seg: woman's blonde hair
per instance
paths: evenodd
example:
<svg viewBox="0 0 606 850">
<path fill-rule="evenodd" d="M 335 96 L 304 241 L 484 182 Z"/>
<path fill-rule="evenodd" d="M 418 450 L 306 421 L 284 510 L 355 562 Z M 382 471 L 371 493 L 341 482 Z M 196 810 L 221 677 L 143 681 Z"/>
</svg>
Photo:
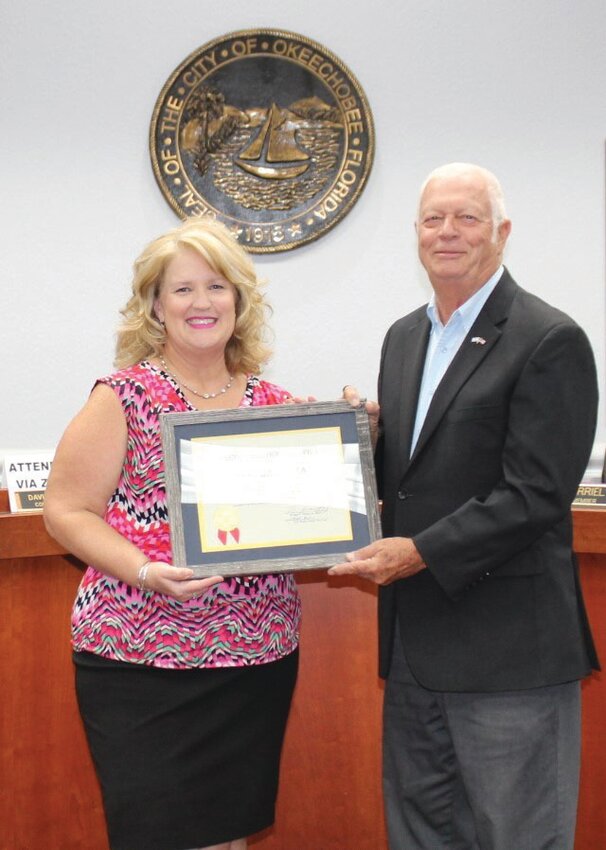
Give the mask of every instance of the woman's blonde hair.
<svg viewBox="0 0 606 850">
<path fill-rule="evenodd" d="M 188 218 L 184 223 L 152 241 L 135 260 L 131 297 L 121 312 L 123 320 L 118 329 L 115 362 L 118 368 L 130 366 L 151 356 L 160 354 L 166 341 L 165 328 L 156 316 L 154 306 L 159 293 L 166 267 L 179 251 L 185 248 L 193 249 L 218 273 L 234 285 L 236 292 L 236 322 L 234 332 L 227 344 L 225 353 L 226 365 L 231 373 L 258 373 L 271 354 L 264 340 L 267 333 L 266 315 L 271 311 L 264 297 L 252 260 L 223 224 L 207 217 Z"/>
</svg>

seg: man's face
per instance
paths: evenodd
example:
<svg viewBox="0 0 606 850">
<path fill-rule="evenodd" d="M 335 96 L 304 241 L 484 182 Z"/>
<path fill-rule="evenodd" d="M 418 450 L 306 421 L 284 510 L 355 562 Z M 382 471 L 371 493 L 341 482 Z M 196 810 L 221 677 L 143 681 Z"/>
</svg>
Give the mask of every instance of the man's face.
<svg viewBox="0 0 606 850">
<path fill-rule="evenodd" d="M 500 263 L 505 242 L 509 234 L 511 225 L 508 220 L 502 221 L 493 234 L 493 216 L 487 184 L 482 174 L 470 173 L 451 177 L 435 178 L 428 183 L 421 197 L 417 227 L 419 257 L 433 285 L 461 285 L 469 295 L 480 288 L 496 270 Z"/>
</svg>

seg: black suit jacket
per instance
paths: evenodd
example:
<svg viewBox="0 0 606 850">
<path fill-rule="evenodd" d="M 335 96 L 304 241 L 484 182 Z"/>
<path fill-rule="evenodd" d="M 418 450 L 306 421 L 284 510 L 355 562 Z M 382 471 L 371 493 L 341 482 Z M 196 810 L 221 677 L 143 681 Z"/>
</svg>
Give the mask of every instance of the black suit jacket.
<svg viewBox="0 0 606 850">
<path fill-rule="evenodd" d="M 396 322 L 387 333 L 382 352 L 379 386 L 381 417 L 377 464 L 385 536 L 412 537 L 428 568 L 379 590 L 380 672 L 385 677 L 389 669 L 396 615 L 408 661 L 417 680 L 427 688 L 448 691 L 498 691 L 537 687 L 578 679 L 598 664 L 585 613 L 573 552 L 570 506 L 591 454 L 598 397 L 594 359 L 586 335 L 571 318 L 519 287 L 506 270 L 437 388 L 412 457 L 409 451 L 430 326 L 424 306 Z"/>
</svg>

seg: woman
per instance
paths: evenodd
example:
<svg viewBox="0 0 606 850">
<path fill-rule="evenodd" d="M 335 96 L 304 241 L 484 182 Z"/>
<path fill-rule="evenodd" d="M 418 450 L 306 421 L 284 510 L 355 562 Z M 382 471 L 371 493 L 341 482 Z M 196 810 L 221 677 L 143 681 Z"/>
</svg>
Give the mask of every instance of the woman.
<svg viewBox="0 0 606 850">
<path fill-rule="evenodd" d="M 292 399 L 286 391 L 257 377 L 268 352 L 263 342 L 266 306 L 250 258 L 221 224 L 206 220 L 190 220 L 151 243 L 141 254 L 134 266 L 133 294 L 124 310 L 117 344 L 116 373 L 98 380 L 85 406 L 68 427 L 57 450 L 45 499 L 45 521 L 50 534 L 89 566 L 80 585 L 72 614 L 72 634 L 78 701 L 101 786 L 112 850 L 245 850 L 248 836 L 273 823 L 281 744 L 297 673 L 300 603 L 292 575 L 192 579 L 192 569 L 172 567 L 159 423 L 159 413 L 284 403 Z"/>
</svg>

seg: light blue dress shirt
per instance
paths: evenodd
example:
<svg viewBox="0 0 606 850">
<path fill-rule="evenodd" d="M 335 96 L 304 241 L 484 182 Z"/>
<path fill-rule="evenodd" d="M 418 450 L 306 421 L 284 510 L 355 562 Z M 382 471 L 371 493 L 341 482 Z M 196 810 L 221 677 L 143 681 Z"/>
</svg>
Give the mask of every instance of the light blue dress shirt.
<svg viewBox="0 0 606 850">
<path fill-rule="evenodd" d="M 445 326 L 441 323 L 433 294 L 427 307 L 427 314 L 431 324 L 431 329 L 422 378 L 410 453 L 412 455 L 434 394 L 452 360 L 469 332 L 490 295 L 496 286 L 504 270 L 502 264 L 483 286 L 458 308 L 453 313 Z"/>
</svg>

